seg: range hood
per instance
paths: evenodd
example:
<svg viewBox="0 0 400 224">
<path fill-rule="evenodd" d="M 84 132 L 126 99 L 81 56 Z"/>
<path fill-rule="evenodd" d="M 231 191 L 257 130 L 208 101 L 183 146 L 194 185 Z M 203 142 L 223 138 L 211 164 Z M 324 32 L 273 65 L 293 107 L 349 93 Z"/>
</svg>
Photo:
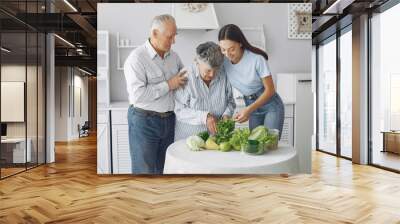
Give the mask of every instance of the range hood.
<svg viewBox="0 0 400 224">
<path fill-rule="evenodd" d="M 172 14 L 175 18 L 178 29 L 202 29 L 206 30 L 215 29 L 219 29 L 219 25 L 215 10 L 213 3 L 176 3 L 172 5 Z"/>
</svg>

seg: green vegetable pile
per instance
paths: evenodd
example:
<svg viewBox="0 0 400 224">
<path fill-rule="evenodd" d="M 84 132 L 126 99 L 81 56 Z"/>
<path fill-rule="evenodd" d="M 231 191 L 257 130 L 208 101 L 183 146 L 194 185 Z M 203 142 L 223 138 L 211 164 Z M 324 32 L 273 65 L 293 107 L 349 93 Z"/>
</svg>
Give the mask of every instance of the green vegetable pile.
<svg viewBox="0 0 400 224">
<path fill-rule="evenodd" d="M 200 132 L 195 136 L 190 136 L 187 141 L 188 146 L 193 150 L 198 151 L 202 149 L 200 148 L 211 150 L 218 150 L 223 152 L 227 152 L 233 150 L 238 151 L 242 151 L 246 153 L 259 155 L 265 153 L 265 150 L 276 149 L 278 145 L 279 135 L 278 131 L 274 129 L 270 130 L 262 125 L 257 127 L 251 131 L 249 128 L 241 128 L 235 129 L 235 122 L 231 119 L 226 120 L 220 120 L 217 124 L 217 134 L 211 137 L 207 131 Z M 197 144 L 191 143 L 195 139 Z"/>
<path fill-rule="evenodd" d="M 248 128 L 244 128 L 242 129 L 238 129 L 234 130 L 234 131 L 230 140 L 231 141 L 229 141 L 232 146 L 234 150 L 239 151 L 241 150 L 241 145 L 245 144 L 247 141 L 250 135 L 250 129 Z"/>
<path fill-rule="evenodd" d="M 208 131 L 205 131 L 201 132 L 197 135 L 205 141 L 209 138 L 209 134 Z"/>
<path fill-rule="evenodd" d="M 229 119 L 225 120 L 221 120 L 217 122 L 217 128 L 216 126 L 217 131 L 216 138 L 216 143 L 219 144 L 224 142 L 228 142 L 232 136 L 232 132 L 234 131 L 235 127 L 235 121 L 232 120 L 232 119 Z"/>
</svg>

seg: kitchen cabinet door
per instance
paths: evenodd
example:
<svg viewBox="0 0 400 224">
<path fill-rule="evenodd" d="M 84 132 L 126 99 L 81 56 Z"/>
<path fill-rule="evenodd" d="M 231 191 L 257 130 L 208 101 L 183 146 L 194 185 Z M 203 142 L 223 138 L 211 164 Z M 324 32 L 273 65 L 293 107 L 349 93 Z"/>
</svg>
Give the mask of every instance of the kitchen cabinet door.
<svg viewBox="0 0 400 224">
<path fill-rule="evenodd" d="M 111 173 L 110 158 L 110 154 L 109 133 L 109 127 L 107 123 L 100 123 L 98 124 L 97 125 L 97 173 L 100 174 L 109 174 Z"/>
<path fill-rule="evenodd" d="M 114 174 L 131 174 L 131 160 L 129 148 L 129 144 L 128 125 L 112 125 L 112 136 L 113 166 L 113 170 Z"/>
<path fill-rule="evenodd" d="M 295 118 L 291 117 L 285 117 L 283 126 L 282 131 L 282 133 L 280 141 L 284 143 L 289 145 L 294 146 L 293 137 L 294 139 L 294 134 L 293 119 Z"/>
<path fill-rule="evenodd" d="M 295 122 L 294 126 L 295 130 L 295 144 L 294 142 L 295 147 L 298 152 L 300 169 L 300 173 L 311 173 L 311 155 L 313 128 L 313 95 L 311 86 L 311 82 L 299 80 L 308 80 L 310 79 L 309 75 L 305 74 L 298 77 L 298 82 L 296 88 L 296 95 L 301 97 L 296 98 L 295 115 Z"/>
</svg>

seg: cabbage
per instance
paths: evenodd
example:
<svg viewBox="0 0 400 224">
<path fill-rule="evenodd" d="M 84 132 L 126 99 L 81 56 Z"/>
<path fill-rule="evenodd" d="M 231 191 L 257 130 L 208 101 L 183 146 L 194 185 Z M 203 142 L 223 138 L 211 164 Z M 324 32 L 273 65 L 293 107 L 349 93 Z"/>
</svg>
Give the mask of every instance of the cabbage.
<svg viewBox="0 0 400 224">
<path fill-rule="evenodd" d="M 276 149 L 278 145 L 279 137 L 279 131 L 274 129 L 269 130 L 269 129 L 263 126 L 259 126 L 254 129 L 253 129 L 249 138 L 249 140 L 256 140 L 260 142 L 260 145 L 262 145 L 264 149 L 264 150 L 271 149 Z M 261 146 L 260 148 L 260 154 L 261 152 Z"/>
<path fill-rule="evenodd" d="M 251 140 L 257 140 L 261 142 L 263 142 L 266 137 L 267 139 L 268 133 L 268 129 L 264 126 L 261 125 L 252 130 L 250 135 L 248 139 Z"/>
<path fill-rule="evenodd" d="M 197 136 L 189 136 L 186 140 L 186 144 L 188 145 L 190 149 L 194 151 L 199 151 L 204 149 L 201 149 L 205 146 L 205 142 L 204 141 L 201 137 Z"/>
<path fill-rule="evenodd" d="M 235 129 L 229 142 L 235 151 L 240 151 L 241 147 L 241 145 L 246 143 L 250 134 L 250 132 L 249 128 L 244 128 L 242 129 L 238 128 L 240 129 Z"/>
</svg>

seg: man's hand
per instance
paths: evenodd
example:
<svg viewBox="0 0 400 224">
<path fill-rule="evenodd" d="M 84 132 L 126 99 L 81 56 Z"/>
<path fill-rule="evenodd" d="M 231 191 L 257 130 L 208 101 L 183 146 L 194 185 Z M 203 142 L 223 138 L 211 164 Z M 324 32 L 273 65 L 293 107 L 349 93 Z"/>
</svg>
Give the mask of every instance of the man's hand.
<svg viewBox="0 0 400 224">
<path fill-rule="evenodd" d="M 215 135 L 217 131 L 216 128 L 217 120 L 218 122 L 217 118 L 209 113 L 207 116 L 207 120 L 206 123 L 208 130 L 211 134 L 211 135 Z"/>
<path fill-rule="evenodd" d="M 180 87 L 185 85 L 187 81 L 187 77 L 184 75 L 188 72 L 186 71 L 182 71 L 180 72 L 167 81 L 168 85 L 170 90 L 174 90 L 179 88 Z"/>
</svg>

